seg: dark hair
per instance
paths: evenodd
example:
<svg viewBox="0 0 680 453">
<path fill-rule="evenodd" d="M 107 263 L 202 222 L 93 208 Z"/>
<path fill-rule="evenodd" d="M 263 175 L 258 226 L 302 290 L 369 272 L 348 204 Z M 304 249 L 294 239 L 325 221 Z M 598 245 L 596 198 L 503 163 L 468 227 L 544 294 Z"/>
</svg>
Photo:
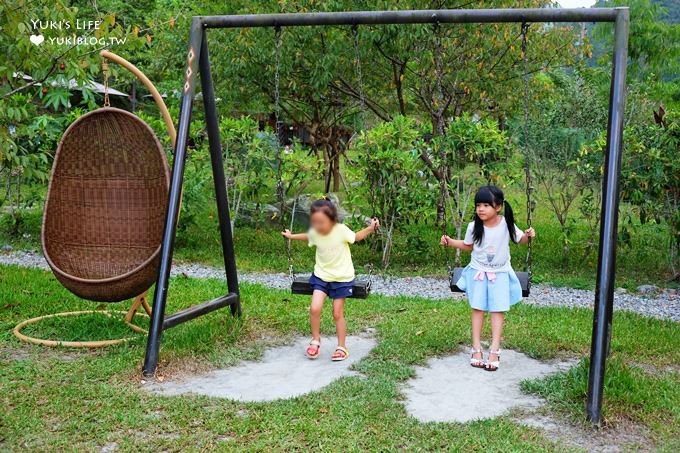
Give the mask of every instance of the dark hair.
<svg viewBox="0 0 680 453">
<path fill-rule="evenodd" d="M 336 223 L 339 221 L 337 209 L 333 202 L 327 199 L 320 199 L 313 202 L 310 209 L 310 216 L 318 212 L 321 212 L 327 216 L 331 221 Z"/>
<path fill-rule="evenodd" d="M 503 191 L 499 188 L 492 185 L 480 187 L 475 196 L 474 204 L 485 203 L 495 207 L 503 206 L 504 210 L 504 214 L 509 234 L 512 242 L 517 242 L 516 237 L 514 214 L 509 202 L 505 201 Z M 474 218 L 473 238 L 475 243 L 481 244 L 484 233 L 484 224 L 475 211 Z"/>
</svg>

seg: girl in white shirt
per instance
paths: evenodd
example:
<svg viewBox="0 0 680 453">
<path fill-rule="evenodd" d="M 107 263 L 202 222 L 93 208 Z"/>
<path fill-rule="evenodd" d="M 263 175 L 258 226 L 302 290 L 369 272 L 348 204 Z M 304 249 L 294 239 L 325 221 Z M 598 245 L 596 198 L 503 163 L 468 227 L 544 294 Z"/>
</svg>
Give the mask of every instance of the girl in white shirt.
<svg viewBox="0 0 680 453">
<path fill-rule="evenodd" d="M 464 240 L 455 240 L 444 234 L 441 239 L 442 245 L 472 252 L 470 263 L 464 270 L 456 286 L 466 292 L 472 311 L 472 345 L 471 366 L 495 372 L 499 367 L 501 338 L 505 312 L 522 299 L 522 291 L 520 283 L 511 265 L 509 243 L 527 244 L 535 235 L 534 228 L 529 228 L 524 232 L 515 225 L 513 212 L 501 189 L 495 186 L 486 186 L 479 189 L 475 196 L 475 212 L 474 221 L 469 223 Z M 483 326 L 485 312 L 490 312 L 492 336 L 488 359 L 484 360 L 481 345 L 481 331 Z M 505 215 L 500 215 L 502 209 Z"/>
</svg>

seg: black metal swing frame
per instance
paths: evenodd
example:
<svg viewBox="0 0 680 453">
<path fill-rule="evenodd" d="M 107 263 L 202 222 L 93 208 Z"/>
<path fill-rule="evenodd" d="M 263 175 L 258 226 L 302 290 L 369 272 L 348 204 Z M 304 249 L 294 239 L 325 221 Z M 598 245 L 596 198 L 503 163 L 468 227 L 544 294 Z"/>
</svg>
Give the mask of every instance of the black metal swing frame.
<svg viewBox="0 0 680 453">
<path fill-rule="evenodd" d="M 323 26 L 397 24 L 576 22 L 614 22 L 614 47 L 604 170 L 598 259 L 591 350 L 588 394 L 586 411 L 588 419 L 596 425 L 600 424 L 606 358 L 609 351 L 612 323 L 619 199 L 619 187 L 625 102 L 625 85 L 630 15 L 627 8 L 556 9 L 539 9 L 431 10 L 272 14 L 217 16 L 196 16 L 192 19 L 174 156 L 169 197 L 161 249 L 160 265 L 153 304 L 153 309 L 143 370 L 145 375 L 154 375 L 157 366 L 162 331 L 228 305 L 233 315 L 240 315 L 241 305 L 231 229 L 216 105 L 208 53 L 207 30 L 215 28 L 310 26 Z M 217 298 L 183 310 L 166 318 L 165 311 L 182 190 L 191 117 L 198 72 L 200 76 L 204 104 L 228 293 Z"/>
</svg>

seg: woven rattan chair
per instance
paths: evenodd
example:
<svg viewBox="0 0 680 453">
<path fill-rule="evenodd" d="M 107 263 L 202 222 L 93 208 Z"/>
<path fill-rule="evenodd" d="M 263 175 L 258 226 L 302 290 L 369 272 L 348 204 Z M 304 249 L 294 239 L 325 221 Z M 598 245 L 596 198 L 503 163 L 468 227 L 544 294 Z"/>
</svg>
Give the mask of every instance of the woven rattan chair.
<svg viewBox="0 0 680 453">
<path fill-rule="evenodd" d="M 157 274 L 170 177 L 164 150 L 151 128 L 134 114 L 116 108 L 104 107 L 84 115 L 75 121 L 66 131 L 57 149 L 49 184 L 43 219 L 42 240 L 44 254 L 57 279 L 68 289 L 79 297 L 95 301 L 114 302 L 132 298 L 145 292 L 154 282 Z"/>
</svg>

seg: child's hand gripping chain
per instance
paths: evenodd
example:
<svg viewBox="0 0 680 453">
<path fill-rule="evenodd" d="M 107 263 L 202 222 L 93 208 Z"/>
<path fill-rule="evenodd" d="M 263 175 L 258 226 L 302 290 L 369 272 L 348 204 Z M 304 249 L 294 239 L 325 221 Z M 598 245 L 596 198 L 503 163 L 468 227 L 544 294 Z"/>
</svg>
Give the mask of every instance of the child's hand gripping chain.
<svg viewBox="0 0 680 453">
<path fill-rule="evenodd" d="M 346 298 L 352 295 L 355 275 L 349 244 L 362 240 L 379 229 L 380 223 L 377 218 L 372 218 L 368 226 L 355 233 L 339 221 L 336 207 L 327 198 L 313 202 L 310 212 L 310 230 L 306 233 L 293 233 L 286 228 L 281 234 L 285 239 L 307 241 L 310 247 L 315 245 L 316 253 L 314 271 L 309 281 L 313 289 L 310 311 L 310 323 L 313 337 L 305 353 L 311 359 L 317 359 L 320 353 L 320 319 L 322 307 L 327 296 L 333 300 L 333 316 L 335 321 L 338 344 L 331 357 L 332 361 L 341 361 L 349 358 L 349 352 L 345 346 L 346 334 L 346 324 L 344 316 L 344 305 Z"/>
<path fill-rule="evenodd" d="M 535 230 L 529 226 L 524 232 L 515 225 L 513 212 L 502 191 L 496 186 L 486 186 L 479 189 L 475 197 L 475 212 L 474 221 L 469 223 L 464 240 L 454 239 L 446 235 L 441 236 L 440 245 L 472 252 L 470 264 L 464 269 L 456 285 L 466 292 L 472 311 L 472 352 L 470 363 L 474 367 L 495 371 L 499 368 L 500 354 L 500 344 L 505 312 L 509 310 L 510 306 L 520 301 L 522 294 L 520 283 L 510 263 L 510 255 L 509 242 L 528 244 L 531 238 L 536 236 Z M 488 358 L 484 360 L 481 345 L 481 333 L 484 321 L 485 312 L 489 312 L 491 319 L 492 340 Z M 499 215 L 502 209 L 505 215 Z"/>
</svg>

